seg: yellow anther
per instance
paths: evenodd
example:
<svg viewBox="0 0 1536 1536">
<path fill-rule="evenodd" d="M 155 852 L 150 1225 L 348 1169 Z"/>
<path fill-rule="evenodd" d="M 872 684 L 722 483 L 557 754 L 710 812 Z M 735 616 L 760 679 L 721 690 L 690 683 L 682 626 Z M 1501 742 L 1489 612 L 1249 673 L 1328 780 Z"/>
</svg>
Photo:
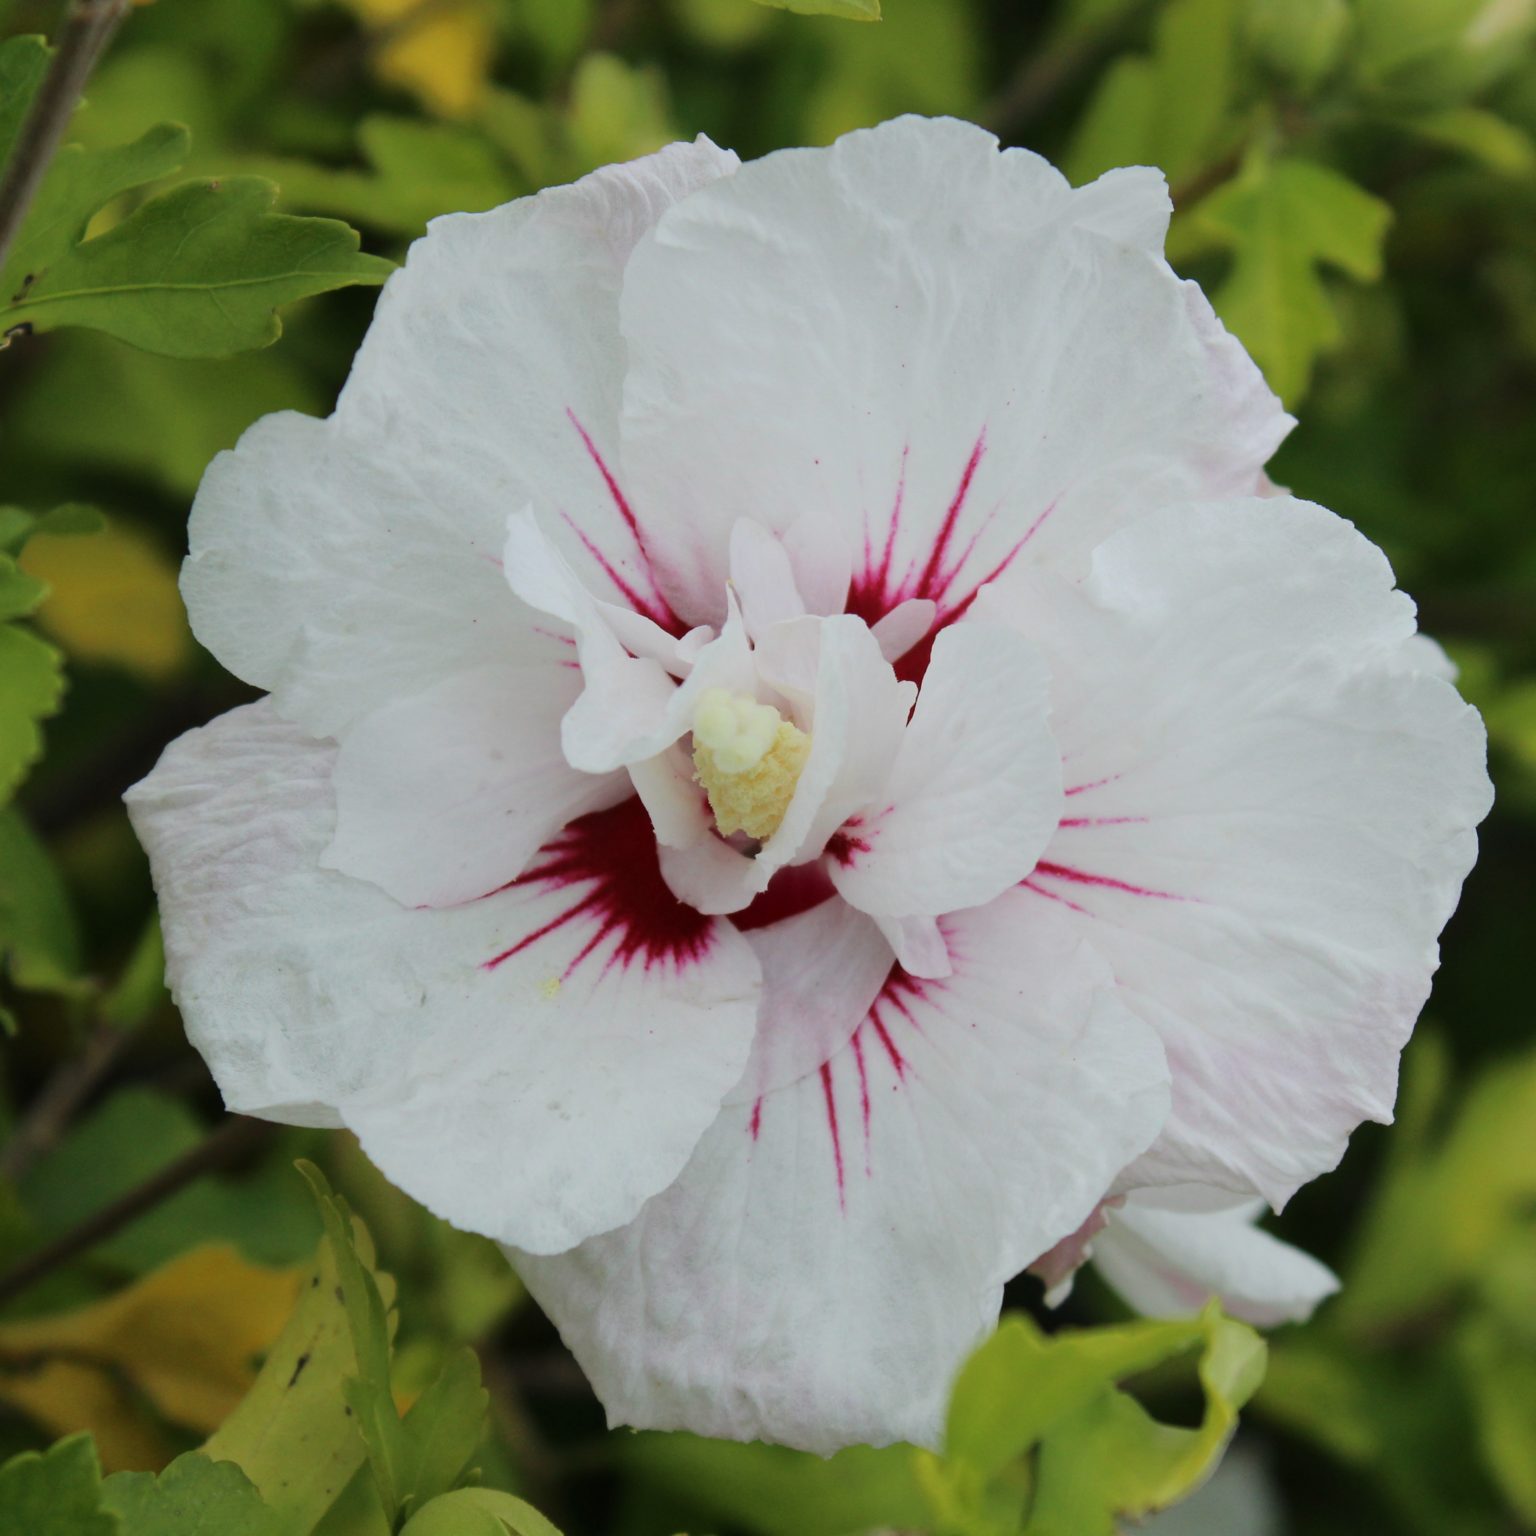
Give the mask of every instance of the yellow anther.
<svg viewBox="0 0 1536 1536">
<path fill-rule="evenodd" d="M 706 792 L 719 832 L 727 837 L 739 831 L 759 842 L 771 836 L 782 820 L 810 750 L 810 737 L 784 718 L 773 707 L 719 688 L 707 691 L 700 699 L 693 724 L 693 756 L 696 778 Z"/>
</svg>

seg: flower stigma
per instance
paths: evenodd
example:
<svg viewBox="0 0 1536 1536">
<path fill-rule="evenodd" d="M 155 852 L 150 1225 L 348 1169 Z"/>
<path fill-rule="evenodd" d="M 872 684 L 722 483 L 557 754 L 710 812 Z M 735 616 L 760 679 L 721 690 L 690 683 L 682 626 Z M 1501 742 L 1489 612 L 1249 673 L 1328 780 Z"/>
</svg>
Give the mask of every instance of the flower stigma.
<svg viewBox="0 0 1536 1536">
<path fill-rule="evenodd" d="M 701 696 L 693 722 L 693 758 L 696 781 L 704 788 L 720 834 L 728 837 L 740 831 L 759 843 L 772 835 L 783 819 L 810 750 L 811 738 L 771 706 L 721 688 L 712 688 Z"/>
</svg>

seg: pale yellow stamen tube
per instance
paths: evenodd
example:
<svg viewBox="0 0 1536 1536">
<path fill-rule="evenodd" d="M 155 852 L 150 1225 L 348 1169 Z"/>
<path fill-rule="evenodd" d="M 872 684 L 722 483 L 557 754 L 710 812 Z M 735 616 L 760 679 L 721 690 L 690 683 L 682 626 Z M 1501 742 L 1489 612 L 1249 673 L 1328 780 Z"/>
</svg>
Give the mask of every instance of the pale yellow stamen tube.
<svg viewBox="0 0 1536 1536">
<path fill-rule="evenodd" d="M 696 778 L 706 792 L 719 832 L 727 837 L 739 831 L 759 842 L 771 836 L 784 817 L 810 749 L 810 737 L 784 718 L 771 706 L 717 687 L 702 694 L 693 722 L 693 756 Z"/>
</svg>

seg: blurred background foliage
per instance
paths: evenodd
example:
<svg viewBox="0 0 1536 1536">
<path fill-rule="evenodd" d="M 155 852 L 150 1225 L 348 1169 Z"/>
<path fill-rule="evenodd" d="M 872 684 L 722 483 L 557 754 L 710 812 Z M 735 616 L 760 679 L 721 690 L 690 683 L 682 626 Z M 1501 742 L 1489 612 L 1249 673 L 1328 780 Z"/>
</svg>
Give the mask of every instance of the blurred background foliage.
<svg viewBox="0 0 1536 1536">
<path fill-rule="evenodd" d="M 1350 517 L 1386 550 L 1488 721 L 1499 800 L 1446 947 L 1432 1008 L 1408 1056 L 1398 1126 L 1359 1133 L 1341 1171 L 1299 1195 L 1277 1227 L 1342 1271 L 1345 1288 L 1309 1325 L 1278 1330 L 1239 1445 L 1209 1488 L 1161 1520 L 1160 1531 L 1495 1536 L 1536 1529 L 1536 1065 L 1529 998 L 1536 827 L 1536 0 L 886 0 L 884 20 L 862 26 L 873 0 L 798 0 L 788 9 L 842 11 L 847 20 L 724 0 L 162 0 L 136 10 L 97 70 L 68 134 L 84 155 L 136 145 L 135 170 L 79 215 L 94 238 L 158 208 L 145 198 L 197 178 L 266 177 L 282 213 L 345 220 L 374 258 L 395 258 L 438 212 L 482 209 L 700 131 L 750 157 L 908 112 L 960 114 L 1050 157 L 1079 182 L 1121 163 L 1161 165 L 1175 193 L 1170 259 L 1202 283 L 1303 422 L 1271 467 L 1276 480 Z M 675 1436 L 611 1435 L 574 1365 L 490 1245 L 447 1229 L 386 1185 L 344 1136 L 217 1125 L 219 1100 L 164 994 L 147 871 L 118 800 L 170 738 L 247 697 L 192 641 L 174 585 L 190 499 L 208 459 L 266 411 L 327 411 L 367 322 L 382 263 L 346 255 L 332 225 L 304 227 L 339 251 L 335 292 L 288 305 L 279 342 L 263 308 L 242 332 L 208 336 L 156 318 L 130 333 L 83 312 L 48 332 L 6 282 L 0 401 L 0 1001 L 8 1037 L 0 1057 L 0 1459 L 86 1429 L 107 1472 L 159 1468 L 224 1425 L 280 1339 L 322 1226 L 292 1163 L 312 1157 L 353 1202 L 399 1290 L 391 1395 L 402 1408 L 443 1380 L 469 1404 L 452 1362 L 473 1347 L 489 1394 L 489 1423 L 472 1457 L 487 1486 L 522 1493 L 569 1531 L 659 1536 L 678 1530 L 821 1536 L 876 1528 L 1017 1529 L 1017 1473 L 985 1486 L 909 1452 L 850 1452 L 832 1462 Z M 24 1509 L 40 1472 L 94 1487 L 87 1441 L 0 1473 L 0 1513 Z M 109 1479 L 118 1510 L 215 1498 L 207 1463 L 181 1463 L 157 1485 Z M 1194 1427 L 1200 1393 L 1189 1361 L 1145 1376 L 1145 1400 Z M 1047 1327 L 1119 1320 L 1119 1304 L 1089 1277 Z M 0 37 L 55 32 L 61 4 L 0 3 Z M 159 1177 L 175 1191 L 87 1244 L 97 1214 Z M 510 1516 L 460 1502 L 440 1530 L 521 1529 Z M 23 95 L 19 49 L 0 68 L 0 135 Z M 971 1406 L 1005 1424 L 1017 1360 Z M 380 1528 L 345 1508 L 319 1527 L 338 1536 Z M 365 1253 L 348 1296 L 382 1303 Z M 1040 1318 L 1037 1284 L 1019 1281 L 1009 1301 Z M 145 140 L 164 122 L 186 125 L 191 141 Z M 386 1408 L 378 1444 L 411 1433 Z M 1032 1332 L 998 1348 L 1043 1349 Z"/>
</svg>

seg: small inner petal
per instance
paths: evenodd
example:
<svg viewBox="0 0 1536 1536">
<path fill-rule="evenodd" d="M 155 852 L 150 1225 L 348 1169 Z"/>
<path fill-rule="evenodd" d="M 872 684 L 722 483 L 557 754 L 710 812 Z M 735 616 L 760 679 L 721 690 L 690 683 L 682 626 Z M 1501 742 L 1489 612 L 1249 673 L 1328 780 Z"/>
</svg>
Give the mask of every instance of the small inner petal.
<svg viewBox="0 0 1536 1536">
<path fill-rule="evenodd" d="M 693 757 L 696 779 L 706 792 L 719 832 L 728 837 L 739 832 L 760 843 L 772 835 L 784 817 L 810 750 L 810 737 L 780 715 L 774 707 L 717 687 L 701 695 L 693 723 Z"/>
</svg>

